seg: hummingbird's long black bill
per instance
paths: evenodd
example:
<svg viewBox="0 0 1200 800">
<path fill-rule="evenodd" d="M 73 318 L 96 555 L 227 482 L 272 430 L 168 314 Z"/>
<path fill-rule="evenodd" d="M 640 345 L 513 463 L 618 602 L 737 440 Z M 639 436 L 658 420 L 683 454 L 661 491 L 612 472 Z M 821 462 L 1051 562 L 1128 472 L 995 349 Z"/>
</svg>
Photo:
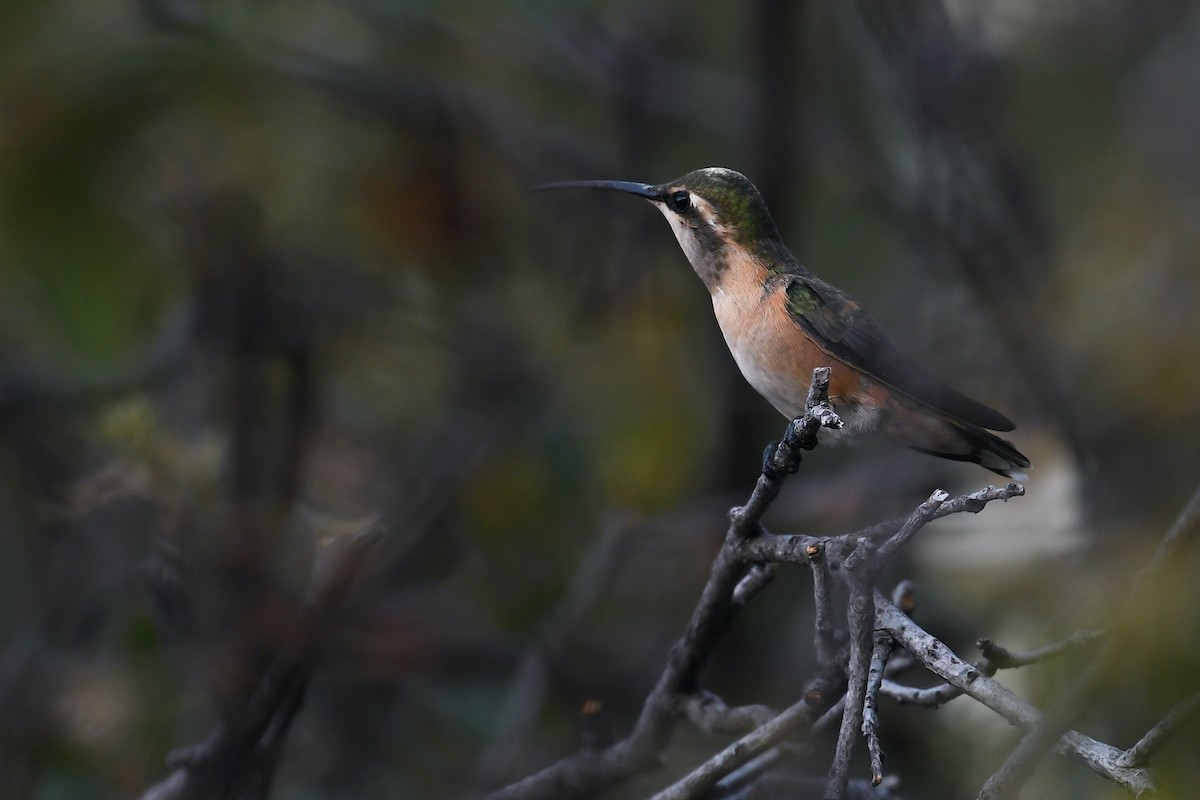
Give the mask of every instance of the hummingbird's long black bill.
<svg viewBox="0 0 1200 800">
<path fill-rule="evenodd" d="M 634 195 L 653 200 L 658 200 L 661 196 L 660 190 L 653 185 L 627 181 L 597 180 L 581 180 L 547 183 L 532 187 L 533 191 L 585 188 L 617 191 Z"/>
</svg>

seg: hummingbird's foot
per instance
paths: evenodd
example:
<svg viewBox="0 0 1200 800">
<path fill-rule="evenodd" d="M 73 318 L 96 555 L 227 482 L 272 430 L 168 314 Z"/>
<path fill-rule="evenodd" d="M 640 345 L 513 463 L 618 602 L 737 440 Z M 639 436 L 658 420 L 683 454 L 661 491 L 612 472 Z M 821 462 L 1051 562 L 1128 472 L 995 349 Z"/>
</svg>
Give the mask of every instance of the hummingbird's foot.
<svg viewBox="0 0 1200 800">
<path fill-rule="evenodd" d="M 777 479 L 779 470 L 775 465 L 774 460 L 775 452 L 779 442 L 773 441 L 767 444 L 763 453 L 761 470 L 762 474 L 770 479 Z"/>
<path fill-rule="evenodd" d="M 770 480 L 779 480 L 789 474 L 793 474 L 799 470 L 800 453 L 792 451 L 787 445 L 781 445 L 781 441 L 773 441 L 768 444 L 764 450 L 762 464 L 762 474 Z"/>
</svg>

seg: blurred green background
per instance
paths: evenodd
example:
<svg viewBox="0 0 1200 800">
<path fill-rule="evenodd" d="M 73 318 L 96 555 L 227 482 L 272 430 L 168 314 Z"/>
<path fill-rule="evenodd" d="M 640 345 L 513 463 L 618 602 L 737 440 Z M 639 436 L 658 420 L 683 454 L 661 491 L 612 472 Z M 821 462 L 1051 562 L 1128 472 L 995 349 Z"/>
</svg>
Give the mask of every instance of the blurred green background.
<svg viewBox="0 0 1200 800">
<path fill-rule="evenodd" d="M 740 378 L 715 325 L 707 296 L 657 213 L 631 198 L 528 192 L 543 180 L 610 178 L 661 182 L 701 166 L 732 166 L 757 182 L 798 259 L 863 302 L 902 347 L 959 388 L 1015 418 L 1014 443 L 1034 461 L 1026 498 L 931 527 L 886 577 L 918 581 L 922 623 L 969 659 L 979 635 L 1024 649 L 1103 622 L 1200 478 L 1200 6 L 1190 2 L 863 2 L 745 3 L 117 0 L 8 2 L 0 14 L 0 772 L 4 798 L 131 797 L 165 777 L 167 752 L 203 740 L 260 671 L 262 656 L 287 630 L 320 538 L 378 514 L 389 534 L 338 615 L 278 768 L 276 797 L 455 797 L 522 777 L 579 747 L 581 701 L 599 698 L 614 735 L 626 732 L 697 597 L 730 507 L 749 494 L 764 448 L 785 422 Z M 995 478 L 981 469 L 869 443 L 812 452 L 767 519 L 772 530 L 831 535 L 911 509 L 937 487 L 967 492 Z M 1196 553 L 1188 550 L 1141 611 L 1128 663 L 1083 729 L 1123 748 L 1198 684 Z M 884 744 L 904 797 L 971 796 L 1017 740 L 1002 720 L 962 700 L 937 713 L 883 705 Z M 729 701 L 790 704 L 812 665 L 809 577 L 787 570 L 731 629 L 704 681 Z M 1156 763 L 1166 797 L 1188 797 L 1200 776 L 1196 723 L 1182 730 Z M 1027 796 L 1122 796 L 1080 765 L 1054 759 L 1041 768 Z M 680 726 L 665 770 L 612 792 L 642 797 L 722 745 Z M 1072 661 L 1001 676 L 1023 695 L 1045 705 L 1072 679 Z M 521 658 L 552 641 L 531 692 L 513 690 Z"/>
</svg>

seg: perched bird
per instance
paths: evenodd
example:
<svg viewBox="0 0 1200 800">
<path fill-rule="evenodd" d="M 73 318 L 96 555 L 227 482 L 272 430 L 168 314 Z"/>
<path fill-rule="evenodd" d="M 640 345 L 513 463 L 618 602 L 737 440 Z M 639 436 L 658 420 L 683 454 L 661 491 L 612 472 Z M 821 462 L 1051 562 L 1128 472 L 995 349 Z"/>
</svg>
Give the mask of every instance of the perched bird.
<svg viewBox="0 0 1200 800">
<path fill-rule="evenodd" d="M 895 348 L 861 306 L 847 294 L 809 273 L 785 246 L 758 190 L 745 176 L 733 170 L 714 167 L 695 171 L 659 185 L 622 181 L 590 180 L 544 184 L 536 189 L 586 188 L 618 191 L 645 198 L 664 214 L 693 268 L 711 294 L 716 319 L 733 356 L 745 379 L 786 418 L 802 416 L 813 369 L 824 365 L 832 368 L 829 396 L 845 427 L 826 433 L 837 438 L 877 432 L 908 447 L 943 458 L 973 462 L 1002 475 L 1022 479 L 1031 462 L 1010 443 L 988 431 L 1010 431 L 1016 426 L 1004 415 L 949 388 Z"/>
</svg>

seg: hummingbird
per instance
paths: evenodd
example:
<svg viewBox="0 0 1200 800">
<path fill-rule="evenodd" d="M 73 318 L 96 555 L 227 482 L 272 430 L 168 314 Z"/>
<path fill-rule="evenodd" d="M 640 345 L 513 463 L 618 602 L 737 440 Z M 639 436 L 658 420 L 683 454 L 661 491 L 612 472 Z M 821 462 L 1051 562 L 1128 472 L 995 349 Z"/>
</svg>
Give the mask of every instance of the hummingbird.
<svg viewBox="0 0 1200 800">
<path fill-rule="evenodd" d="M 829 398 L 844 423 L 840 430 L 826 429 L 835 441 L 875 433 L 913 449 L 946 459 L 973 462 L 1008 478 L 1022 479 L 1030 461 L 1009 442 L 991 433 L 1012 431 L 1016 426 L 1003 414 L 950 388 L 896 348 L 857 301 L 804 268 L 785 245 L 757 188 L 741 172 L 712 166 L 661 184 L 605 180 L 566 181 L 539 185 L 536 190 L 591 189 L 621 192 L 646 199 L 664 215 L 693 269 L 709 291 L 718 325 L 742 375 L 758 393 L 788 419 L 803 415 L 813 368 L 831 366 Z"/>
</svg>

